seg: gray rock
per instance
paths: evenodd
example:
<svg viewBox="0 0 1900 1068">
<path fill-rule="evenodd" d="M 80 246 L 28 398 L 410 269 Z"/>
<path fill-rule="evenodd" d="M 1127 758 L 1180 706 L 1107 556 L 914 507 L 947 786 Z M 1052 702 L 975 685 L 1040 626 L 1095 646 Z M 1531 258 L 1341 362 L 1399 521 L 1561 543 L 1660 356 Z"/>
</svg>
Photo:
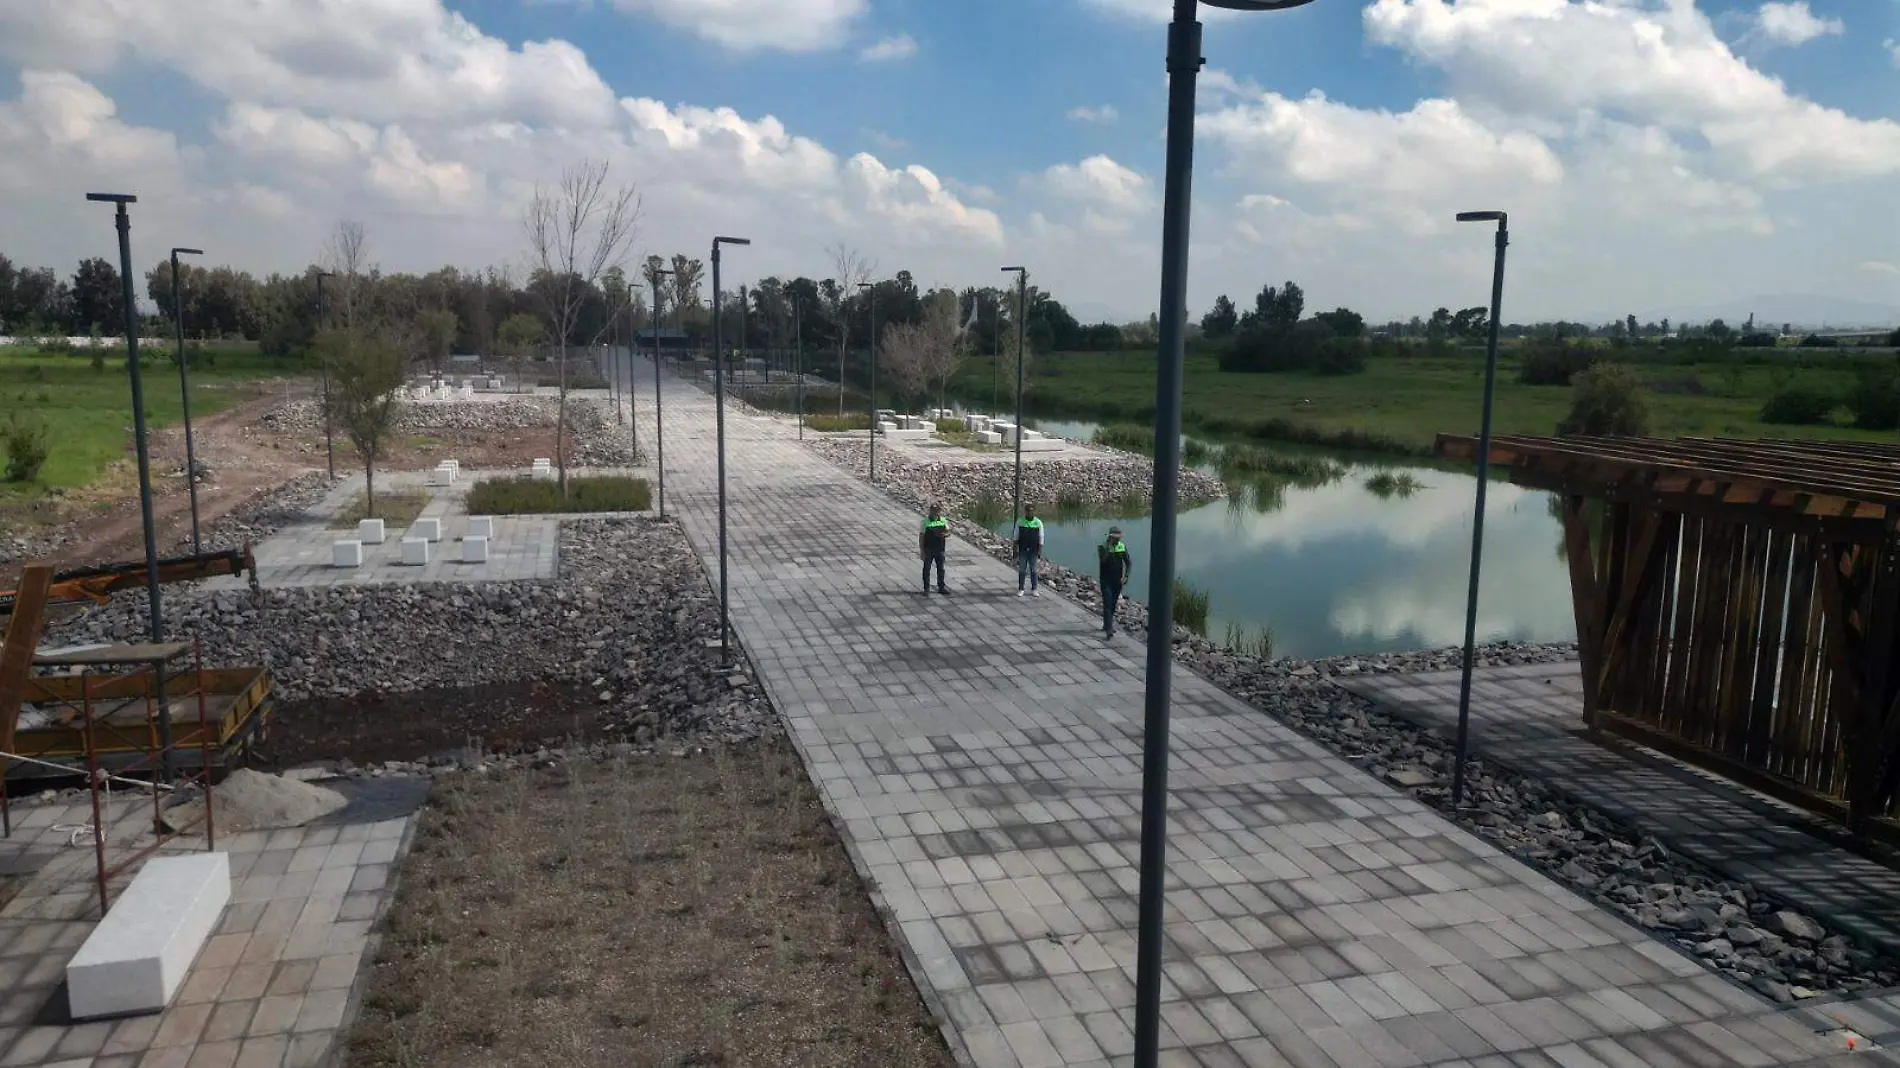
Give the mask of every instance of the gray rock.
<svg viewBox="0 0 1900 1068">
<path fill-rule="evenodd" d="M 1826 931 L 1818 923 L 1806 916 L 1794 911 L 1783 910 L 1775 913 L 1773 919 L 1775 929 L 1790 937 L 1809 942 L 1818 942 L 1826 936 Z"/>
</svg>

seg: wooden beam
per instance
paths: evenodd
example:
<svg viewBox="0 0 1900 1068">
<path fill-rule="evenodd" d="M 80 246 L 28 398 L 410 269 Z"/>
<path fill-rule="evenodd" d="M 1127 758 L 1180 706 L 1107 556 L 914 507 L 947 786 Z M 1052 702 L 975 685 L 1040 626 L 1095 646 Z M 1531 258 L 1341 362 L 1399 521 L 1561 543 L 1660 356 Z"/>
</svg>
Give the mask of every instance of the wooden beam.
<svg viewBox="0 0 1900 1068">
<path fill-rule="evenodd" d="M 23 693 L 42 630 L 44 609 L 52 582 L 53 570 L 49 564 L 37 562 L 28 564 L 24 571 L 0 649 L 0 752 L 12 752 L 19 714 L 23 703 Z"/>
</svg>

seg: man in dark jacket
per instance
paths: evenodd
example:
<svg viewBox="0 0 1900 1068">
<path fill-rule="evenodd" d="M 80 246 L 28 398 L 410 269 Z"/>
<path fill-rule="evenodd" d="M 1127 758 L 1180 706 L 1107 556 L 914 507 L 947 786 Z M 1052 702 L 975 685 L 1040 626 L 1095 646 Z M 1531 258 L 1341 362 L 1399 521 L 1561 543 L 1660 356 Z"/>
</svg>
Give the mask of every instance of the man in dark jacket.
<svg viewBox="0 0 1900 1068">
<path fill-rule="evenodd" d="M 1026 580 L 1029 596 L 1039 596 L 1038 564 L 1042 554 L 1044 527 L 1033 505 L 1024 507 L 1024 514 L 1017 526 L 1016 555 L 1018 575 L 1018 597 L 1024 596 Z"/>
<path fill-rule="evenodd" d="M 945 557 L 949 532 L 948 523 L 942 514 L 940 506 L 933 502 L 920 532 L 920 556 L 923 562 L 923 592 L 927 595 L 930 588 L 930 571 L 934 562 L 937 575 L 937 590 L 939 594 L 948 594 L 944 578 Z"/>
<path fill-rule="evenodd" d="M 1115 633 L 1114 623 L 1116 609 L 1124 587 L 1132 574 L 1132 562 L 1122 538 L 1121 527 L 1111 527 L 1105 542 L 1098 546 L 1099 580 L 1102 589 L 1104 640 L 1112 639 Z"/>
</svg>

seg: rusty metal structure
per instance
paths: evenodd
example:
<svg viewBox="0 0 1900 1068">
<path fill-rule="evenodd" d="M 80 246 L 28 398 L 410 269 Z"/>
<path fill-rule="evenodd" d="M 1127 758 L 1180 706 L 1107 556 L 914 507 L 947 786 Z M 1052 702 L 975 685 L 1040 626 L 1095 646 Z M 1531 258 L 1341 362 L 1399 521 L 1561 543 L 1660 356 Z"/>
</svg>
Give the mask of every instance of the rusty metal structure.
<svg viewBox="0 0 1900 1068">
<path fill-rule="evenodd" d="M 75 603 L 85 601 L 104 604 L 114 592 L 147 586 L 147 567 L 143 561 L 83 567 L 52 573 L 43 604 Z M 158 582 L 165 583 L 198 580 L 224 575 L 249 575 L 252 593 L 258 592 L 256 565 L 251 547 L 247 544 L 240 549 L 197 553 L 159 559 L 158 564 Z M 23 590 L 0 590 L 0 617 L 11 614 Z"/>
<path fill-rule="evenodd" d="M 1900 508 L 1900 447 L 1865 443 L 1690 438 L 1667 440 L 1504 436 L 1494 439 L 1489 462 L 1509 469 L 1512 482 L 1557 494 L 1571 580 L 1588 727 L 1655 748 L 1836 821 L 1856 833 L 1900 841 Z M 1437 452 L 1450 460 L 1474 460 L 1479 446 L 1471 436 L 1440 435 Z"/>
</svg>

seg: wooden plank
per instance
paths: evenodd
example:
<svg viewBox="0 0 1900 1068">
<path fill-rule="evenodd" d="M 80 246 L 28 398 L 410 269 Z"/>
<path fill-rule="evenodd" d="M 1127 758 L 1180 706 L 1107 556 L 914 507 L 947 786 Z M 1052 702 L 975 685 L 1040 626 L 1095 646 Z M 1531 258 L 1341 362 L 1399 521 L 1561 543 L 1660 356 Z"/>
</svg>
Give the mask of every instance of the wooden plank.
<svg viewBox="0 0 1900 1068">
<path fill-rule="evenodd" d="M 1601 597 L 1582 496 L 1568 496 L 1562 500 L 1561 517 L 1567 561 L 1571 577 L 1579 654 L 1583 671 L 1584 701 L 1584 717 L 1587 723 L 1597 707 L 1598 699 L 1595 683 L 1602 660 L 1597 637 L 1600 633 Z"/>
<path fill-rule="evenodd" d="M 1742 758 L 1751 765 L 1770 767 L 1775 737 L 1775 699 L 1776 672 L 1785 629 L 1790 573 L 1790 538 L 1768 530 L 1764 538 L 1764 570 L 1761 623 L 1753 656 L 1754 681 L 1747 735 L 1743 745 Z"/>
</svg>

